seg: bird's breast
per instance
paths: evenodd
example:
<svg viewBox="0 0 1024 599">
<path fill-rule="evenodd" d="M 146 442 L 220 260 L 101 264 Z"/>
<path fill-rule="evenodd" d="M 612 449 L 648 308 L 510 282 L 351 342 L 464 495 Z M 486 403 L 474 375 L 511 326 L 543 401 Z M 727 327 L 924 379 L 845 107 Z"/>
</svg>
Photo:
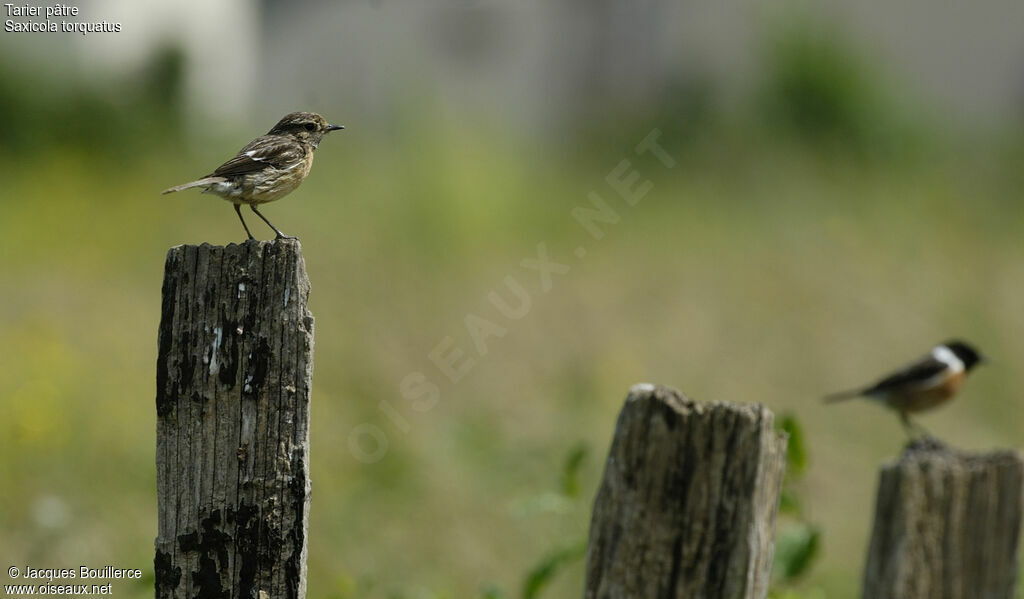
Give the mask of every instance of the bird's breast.
<svg viewBox="0 0 1024 599">
<path fill-rule="evenodd" d="M 246 190 L 245 194 L 239 198 L 248 203 L 255 204 L 266 203 L 280 199 L 295 190 L 309 174 L 313 161 L 313 153 L 310 149 L 301 160 L 282 168 L 269 168 L 261 172 L 247 175 L 242 187 Z"/>
<path fill-rule="evenodd" d="M 963 384 L 965 377 L 965 371 L 953 372 L 932 384 L 927 386 L 907 388 L 891 395 L 888 399 L 888 403 L 899 410 L 907 412 L 917 412 L 927 410 L 939 406 L 953 397 Z"/>
</svg>

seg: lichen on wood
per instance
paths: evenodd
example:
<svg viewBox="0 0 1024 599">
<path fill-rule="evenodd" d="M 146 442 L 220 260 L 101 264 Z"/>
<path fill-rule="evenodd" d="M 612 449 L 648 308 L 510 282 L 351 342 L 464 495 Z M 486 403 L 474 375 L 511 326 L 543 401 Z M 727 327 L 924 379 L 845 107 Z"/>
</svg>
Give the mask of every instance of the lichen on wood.
<svg viewBox="0 0 1024 599">
<path fill-rule="evenodd" d="M 157 443 L 158 529 L 155 564 L 157 598 L 255 598 L 261 596 L 301 599 L 305 594 L 306 538 L 309 502 L 308 452 L 309 406 L 312 373 L 313 319 L 306 306 L 309 284 L 298 240 L 279 240 L 217 246 L 177 246 L 167 252 L 158 343 L 156 406 Z"/>
</svg>

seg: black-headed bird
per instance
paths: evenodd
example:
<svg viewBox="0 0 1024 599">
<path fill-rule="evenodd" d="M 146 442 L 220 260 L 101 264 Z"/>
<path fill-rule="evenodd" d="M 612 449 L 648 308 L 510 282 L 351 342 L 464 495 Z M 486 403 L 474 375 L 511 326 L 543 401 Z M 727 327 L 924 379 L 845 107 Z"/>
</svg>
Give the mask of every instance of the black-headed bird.
<svg viewBox="0 0 1024 599">
<path fill-rule="evenodd" d="M 834 402 L 859 397 L 863 397 L 880 402 L 899 413 L 902 423 L 910 434 L 915 428 L 908 415 L 936 407 L 950 400 L 963 385 L 966 375 L 976 366 L 984 361 L 983 357 L 974 347 L 960 340 L 951 340 L 937 346 L 918 360 L 867 386 L 826 396 L 825 402 Z"/>
</svg>

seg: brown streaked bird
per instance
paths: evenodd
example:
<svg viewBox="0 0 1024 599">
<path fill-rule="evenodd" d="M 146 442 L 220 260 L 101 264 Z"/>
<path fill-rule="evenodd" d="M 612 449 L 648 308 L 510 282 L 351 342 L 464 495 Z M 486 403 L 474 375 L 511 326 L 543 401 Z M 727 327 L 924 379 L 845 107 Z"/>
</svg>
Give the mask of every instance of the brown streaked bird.
<svg viewBox="0 0 1024 599">
<path fill-rule="evenodd" d="M 162 195 L 200 186 L 203 193 L 213 193 L 231 202 L 250 240 L 254 239 L 243 218 L 240 209 L 241 204 L 247 204 L 276 234 L 276 238 L 295 238 L 284 234 L 257 210 L 257 205 L 280 199 L 296 189 L 309 174 L 313 162 L 314 152 L 325 135 L 331 131 L 345 129 L 340 125 L 329 124 L 321 115 L 311 112 L 294 112 L 285 116 L 265 135 L 256 138 L 239 151 L 237 155 L 220 166 L 210 174 L 196 180 L 166 189 Z"/>
<path fill-rule="evenodd" d="M 961 387 L 967 374 L 977 365 L 984 362 L 984 358 L 974 347 L 960 340 L 951 340 L 937 346 L 927 355 L 868 386 L 825 396 L 825 402 L 832 402 L 859 397 L 865 397 L 882 403 L 899 413 L 904 428 L 911 434 L 916 427 L 910 422 L 909 414 L 931 409 L 951 399 Z"/>
</svg>

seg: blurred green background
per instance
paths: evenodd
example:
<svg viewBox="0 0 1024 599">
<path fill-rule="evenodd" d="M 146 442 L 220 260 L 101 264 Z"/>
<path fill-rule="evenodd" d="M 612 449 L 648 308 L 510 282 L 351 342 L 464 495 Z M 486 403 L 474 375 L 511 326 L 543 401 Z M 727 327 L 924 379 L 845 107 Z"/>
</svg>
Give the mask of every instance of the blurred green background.
<svg viewBox="0 0 1024 599">
<path fill-rule="evenodd" d="M 630 386 L 642 381 L 673 385 L 696 399 L 762 403 L 801 421 L 809 462 L 799 489 L 803 515 L 822 531 L 820 557 L 792 588 L 801 597 L 857 597 L 879 465 L 899 452 L 905 439 L 896 417 L 866 402 L 823 407 L 822 394 L 863 383 L 954 335 L 971 340 L 993 359 L 971 379 L 959 400 L 920 421 L 938 436 L 962 448 L 1020 447 L 1024 438 L 1018 390 L 1024 386 L 1023 128 L 1014 107 L 1024 92 L 971 110 L 922 83 L 835 14 L 794 8 L 758 19 L 734 46 L 714 8 L 706 33 L 744 56 L 741 77 L 697 51 L 653 73 L 626 67 L 568 82 L 552 74 L 549 88 L 493 61 L 484 75 L 451 75 L 424 52 L 422 70 L 372 68 L 383 40 L 341 36 L 351 53 L 307 43 L 305 33 L 358 30 L 366 19 L 387 23 L 396 3 L 362 4 L 332 21 L 303 4 L 290 15 L 290 26 L 272 37 L 280 3 L 242 4 L 262 16 L 257 31 L 268 37 L 249 83 L 231 80 L 231 53 L 207 57 L 237 89 L 213 89 L 238 110 L 211 102 L 191 74 L 203 64 L 186 42 L 154 35 L 130 66 L 83 59 L 77 53 L 109 38 L 3 34 L 0 58 L 0 202 L 0 566 L 66 567 L 114 565 L 146 570 L 142 583 L 114 583 L 117 597 L 151 597 L 153 540 L 156 535 L 154 373 L 163 258 L 168 247 L 183 243 L 238 243 L 245 237 L 228 202 L 195 192 L 160 197 L 159 190 L 204 175 L 291 110 L 315 110 L 348 127 L 322 143 L 312 175 L 296 193 L 262 210 L 279 228 L 302 239 L 316 320 L 308 596 L 335 598 L 519 597 L 536 580 L 548 581 L 537 597 L 578 597 L 590 508 L 618 410 Z M 485 2 L 439 3 L 431 25 L 456 47 L 448 63 L 481 55 L 481 39 L 510 16 Z M 567 33 L 556 54 L 563 64 L 602 48 L 597 65 L 615 64 L 634 47 L 598 35 L 584 44 Z M 596 241 L 571 215 L 594 191 L 622 217 Z M 641 202 L 628 207 L 605 180 L 623 159 L 653 186 Z M 475 363 L 458 383 L 447 380 L 428 355 L 448 337 Z M 486 298 L 493 291 L 512 299 L 504 282 L 510 275 L 531 295 L 531 308 L 521 320 L 505 319 Z M 402 398 L 399 383 L 416 372 L 440 387 L 437 404 L 425 406 Z M 569 271 L 553 275 L 550 289 L 520 261 L 537 258 L 538 243 Z M 482 356 L 464 325 L 472 313 L 501 327 Z M 126 20 L 126 38 L 146 29 L 142 17 L 94 2 L 92 19 Z M 634 149 L 655 128 L 674 168 Z M 972 86 L 972 69 L 951 64 L 940 89 Z M 387 440 L 371 464 L 366 459 L 368 426 Z M 1024 80 L 1024 51 L 995 66 Z M 271 237 L 259 219 L 248 218 L 254 234 Z"/>
</svg>

